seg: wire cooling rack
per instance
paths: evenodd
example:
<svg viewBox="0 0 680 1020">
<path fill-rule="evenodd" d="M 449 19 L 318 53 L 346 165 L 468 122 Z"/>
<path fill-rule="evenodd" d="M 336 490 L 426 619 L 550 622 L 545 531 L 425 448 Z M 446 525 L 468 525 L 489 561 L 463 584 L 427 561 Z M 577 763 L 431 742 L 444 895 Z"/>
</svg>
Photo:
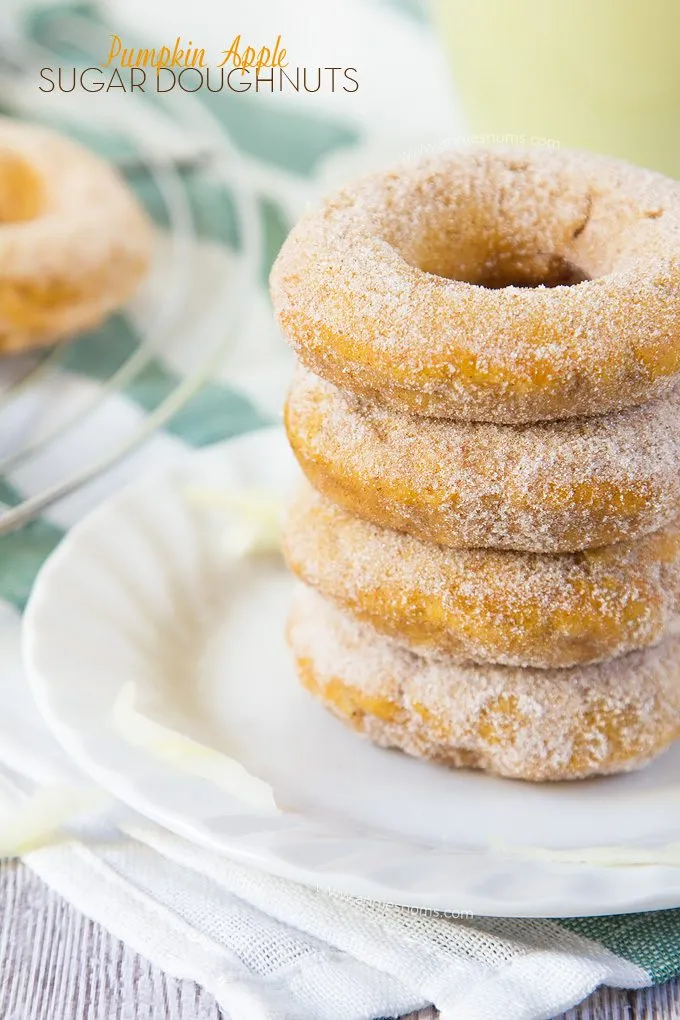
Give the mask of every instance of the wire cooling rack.
<svg viewBox="0 0 680 1020">
<path fill-rule="evenodd" d="M 256 283 L 262 245 L 257 207 L 244 160 L 222 127 L 196 98 L 187 93 L 175 98 L 170 94 L 153 98 L 163 104 L 162 114 L 179 130 L 184 143 L 179 156 L 144 128 L 144 111 L 130 105 L 147 103 L 145 95 L 126 96 L 126 104 L 106 103 L 107 126 L 126 139 L 125 154 L 120 160 L 121 170 L 147 175 L 162 200 L 167 230 L 162 256 L 154 261 L 148 279 L 134 300 L 134 309 L 121 312 L 139 339 L 133 354 L 101 382 L 91 400 L 37 433 L 25 429 L 8 451 L 0 453 L 0 483 L 11 473 L 22 470 L 88 424 L 107 399 L 131 384 L 158 355 L 169 337 L 183 329 L 181 315 L 198 281 L 197 224 L 202 216 L 194 195 L 190 204 L 181 170 L 193 162 L 209 162 L 212 181 L 224 188 L 239 240 L 239 253 L 228 279 L 204 300 L 191 322 L 192 336 L 200 330 L 202 355 L 171 391 L 135 426 L 102 439 L 101 449 L 64 475 L 12 506 L 0 503 L 0 536 L 23 526 L 45 510 L 112 468 L 170 420 L 213 374 L 223 358 L 249 306 Z M 63 343 L 52 349 L 0 362 L 0 420 L 38 388 L 48 387 L 58 377 L 69 346 Z M 0 51 L 0 90 L 5 101 L 25 115 L 25 96 L 36 93 L 37 68 L 55 63 L 55 55 L 24 39 Z M 69 44 L 82 40 L 84 50 L 91 46 L 91 25 L 72 17 L 68 24 Z M 88 127 L 87 113 L 68 111 L 63 104 L 59 117 L 71 119 L 74 129 Z M 95 107 L 99 118 L 103 107 L 99 102 Z M 101 136 L 101 120 L 95 126 Z"/>
</svg>

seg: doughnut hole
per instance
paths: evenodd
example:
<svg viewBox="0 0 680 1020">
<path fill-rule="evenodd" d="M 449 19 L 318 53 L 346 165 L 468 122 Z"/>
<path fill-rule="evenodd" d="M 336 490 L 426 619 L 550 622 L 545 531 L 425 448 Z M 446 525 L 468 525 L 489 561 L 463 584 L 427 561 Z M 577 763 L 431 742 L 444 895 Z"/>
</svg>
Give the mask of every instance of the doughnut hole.
<svg viewBox="0 0 680 1020">
<path fill-rule="evenodd" d="M 649 229 L 650 216 L 628 196 L 615 195 L 598 177 L 544 158 L 510 158 L 499 153 L 476 153 L 461 161 L 448 175 L 426 164 L 421 174 L 414 174 L 407 195 L 397 176 L 387 182 L 388 196 L 382 207 L 375 206 L 371 212 L 380 234 L 408 264 L 429 274 L 490 289 L 575 286 L 608 274 L 625 256 L 635 252 L 640 229 Z M 468 160 L 477 166 L 472 172 Z"/>
<path fill-rule="evenodd" d="M 44 188 L 41 176 L 27 161 L 12 151 L 0 151 L 0 224 L 9 224 L 29 221 L 36 218 L 41 213 L 44 206 Z"/>
</svg>

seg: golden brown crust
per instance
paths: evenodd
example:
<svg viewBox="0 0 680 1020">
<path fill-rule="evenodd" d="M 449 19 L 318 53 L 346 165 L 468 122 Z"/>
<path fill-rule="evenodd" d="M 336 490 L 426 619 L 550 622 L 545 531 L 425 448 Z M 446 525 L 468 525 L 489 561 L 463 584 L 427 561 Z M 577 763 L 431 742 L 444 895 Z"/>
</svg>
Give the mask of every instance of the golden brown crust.
<svg viewBox="0 0 680 1020">
<path fill-rule="evenodd" d="M 479 768 L 498 775 L 534 781 L 573 779 L 637 769 L 665 750 L 680 734 L 680 636 L 668 636 L 660 645 L 612 661 L 568 670 L 536 670 L 498 666 L 460 666 L 445 656 L 420 657 L 328 604 L 312 591 L 302 589 L 295 600 L 287 632 L 301 682 L 341 718 L 382 746 L 399 747 L 407 753 L 459 767 Z"/>
<path fill-rule="evenodd" d="M 667 393 L 680 371 L 680 192 L 676 182 L 615 160 L 576 152 L 454 150 L 360 180 L 334 195 L 298 223 L 285 242 L 272 271 L 271 290 L 278 321 L 301 361 L 311 370 L 343 388 L 399 410 L 423 415 L 512 424 L 606 413 Z"/>
<path fill-rule="evenodd" d="M 285 409 L 285 423 L 291 447 L 310 482 L 330 499 L 365 520 L 453 548 L 493 548 L 540 552 L 568 552 L 636 538 L 669 524 L 680 510 L 680 394 L 606 417 L 516 427 L 426 419 L 401 414 L 348 395 L 306 371 L 297 372 Z"/>
<path fill-rule="evenodd" d="M 134 291 L 149 264 L 153 240 L 151 224 L 123 180 L 108 164 L 76 143 L 45 128 L 0 117 L 0 352 L 11 352 L 48 344 L 98 324 L 111 312 L 121 306 Z"/>
<path fill-rule="evenodd" d="M 379 631 L 403 641 L 420 651 L 443 651 L 459 661 L 487 662 L 540 668 L 563 667 L 598 661 L 657 643 L 676 618 L 680 602 L 680 520 L 644 539 L 579 553 L 554 556 L 486 550 L 450 550 L 362 521 L 336 506 L 304 482 L 290 506 L 284 528 L 284 549 L 288 565 L 301 580 Z"/>
</svg>

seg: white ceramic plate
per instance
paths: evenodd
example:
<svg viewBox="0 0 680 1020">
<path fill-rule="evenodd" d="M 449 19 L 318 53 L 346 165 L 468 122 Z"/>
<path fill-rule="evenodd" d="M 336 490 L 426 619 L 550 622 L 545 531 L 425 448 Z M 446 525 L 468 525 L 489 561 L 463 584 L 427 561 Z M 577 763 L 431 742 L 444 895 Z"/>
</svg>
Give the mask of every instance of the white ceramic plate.
<svg viewBox="0 0 680 1020">
<path fill-rule="evenodd" d="M 25 659 L 30 681 L 43 714 L 61 743 L 88 773 L 132 807 L 190 839 L 283 876 L 356 895 L 423 907 L 480 914 L 554 916 L 680 906 L 680 863 L 668 846 L 680 840 L 680 745 L 638 774 L 570 784 L 532 785 L 432 765 L 374 747 L 338 722 L 296 684 L 282 634 L 291 583 L 279 561 L 251 562 L 226 570 L 214 525 L 186 497 L 186 484 L 265 486 L 279 491 L 288 487 L 296 472 L 281 432 L 270 429 L 195 455 L 180 469 L 133 487 L 100 507 L 72 531 L 43 568 L 25 617 Z M 193 777 L 122 739 L 111 726 L 111 710 L 122 683 L 132 678 L 166 723 L 239 759 L 254 773 L 270 782 L 285 813 L 275 819 L 255 816 L 205 779 Z M 584 847 L 617 847 L 599 859 Z M 643 864 L 631 863 L 642 846 Z"/>
</svg>

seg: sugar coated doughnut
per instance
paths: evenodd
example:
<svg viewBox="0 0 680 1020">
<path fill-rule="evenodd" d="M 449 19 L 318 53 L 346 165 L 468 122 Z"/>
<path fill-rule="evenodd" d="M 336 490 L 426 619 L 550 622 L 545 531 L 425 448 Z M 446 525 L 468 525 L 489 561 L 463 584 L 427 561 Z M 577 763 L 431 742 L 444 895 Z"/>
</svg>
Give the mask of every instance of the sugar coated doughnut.
<svg viewBox="0 0 680 1020">
<path fill-rule="evenodd" d="M 46 344 L 98 324 L 133 293 L 149 261 L 152 242 L 151 224 L 119 175 L 107 163 L 76 143 L 42 127 L 0 117 L 0 352 L 9 352 Z"/>
<path fill-rule="evenodd" d="M 301 466 L 313 485 L 334 502 L 363 518 L 450 547 L 488 547 L 543 552 L 566 552 L 635 538 L 667 525 L 680 511 L 680 393 L 604 417 L 510 427 L 484 423 L 463 423 L 401 414 L 346 394 L 308 372 L 299 371 L 290 390 L 285 416 L 289 441 Z"/>
<path fill-rule="evenodd" d="M 398 409 L 425 415 L 513 424 L 596 414 L 631 406 L 667 392 L 680 373 L 680 189 L 675 181 L 615 160 L 578 152 L 453 150 L 362 179 L 334 195 L 299 222 L 281 250 L 271 275 L 272 298 L 282 330 L 306 366 L 339 386 Z"/>
<path fill-rule="evenodd" d="M 301 682 L 337 715 L 380 745 L 400 748 L 408 753 L 458 767 L 478 768 L 495 774 L 534 781 L 572 779 L 640 768 L 680 736 L 680 637 L 671 635 L 657 646 L 603 663 L 564 670 L 535 670 L 502 666 L 458 665 L 448 656 L 419 656 L 334 607 L 309 589 L 298 592 L 289 622 L 288 636 Z"/>
<path fill-rule="evenodd" d="M 445 652 L 460 661 L 488 662 L 539 667 L 563 667 L 598 661 L 656 643 L 676 620 L 680 602 L 680 519 L 659 532 L 633 542 L 559 556 L 486 550 L 451 550 L 360 520 L 330 502 L 305 483 L 300 487 L 288 511 L 284 529 L 284 549 L 288 564 L 298 577 L 326 597 L 383 632 L 419 649 Z"/>
</svg>

